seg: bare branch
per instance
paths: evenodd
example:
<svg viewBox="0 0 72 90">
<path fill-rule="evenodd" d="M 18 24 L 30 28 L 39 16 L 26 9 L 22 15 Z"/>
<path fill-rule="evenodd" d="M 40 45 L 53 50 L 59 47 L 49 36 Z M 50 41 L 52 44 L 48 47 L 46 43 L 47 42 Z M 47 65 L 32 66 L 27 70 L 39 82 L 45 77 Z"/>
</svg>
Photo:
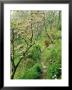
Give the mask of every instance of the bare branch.
<svg viewBox="0 0 72 90">
<path fill-rule="evenodd" d="M 11 55 L 11 59 L 12 67 L 12 71 L 13 71 L 15 67 L 14 60 Z"/>
<path fill-rule="evenodd" d="M 11 32 L 12 36 L 11 40 L 12 42 L 11 41 L 12 44 L 11 53 L 11 57 L 12 69 L 12 73 L 15 67 L 14 58 L 14 30 L 10 30 L 13 32 Z"/>
<path fill-rule="evenodd" d="M 32 32 L 30 40 L 32 43 L 33 38 L 33 34 L 32 25 L 32 10 L 31 13 L 31 34 Z"/>
<path fill-rule="evenodd" d="M 26 39 L 24 38 L 23 38 L 25 42 L 27 45 L 28 48 L 28 43 Z"/>
<path fill-rule="evenodd" d="M 50 35 L 48 34 L 46 24 L 46 16 L 44 12 L 44 25 L 46 33 L 46 34 L 50 40 L 51 42 L 52 44 L 53 42 L 53 41 Z"/>
</svg>

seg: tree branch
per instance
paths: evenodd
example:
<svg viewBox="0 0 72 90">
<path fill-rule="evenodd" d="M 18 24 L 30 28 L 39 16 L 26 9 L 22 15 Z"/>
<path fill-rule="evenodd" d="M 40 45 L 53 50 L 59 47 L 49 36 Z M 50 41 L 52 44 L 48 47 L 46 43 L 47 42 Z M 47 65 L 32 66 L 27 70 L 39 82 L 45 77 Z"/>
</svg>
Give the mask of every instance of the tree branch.
<svg viewBox="0 0 72 90">
<path fill-rule="evenodd" d="M 11 55 L 11 59 L 12 67 L 12 72 L 14 70 L 15 66 L 14 61 Z"/>
<path fill-rule="evenodd" d="M 12 49 L 11 47 L 12 50 L 11 54 L 13 54 L 11 57 L 12 69 L 12 73 L 15 68 L 14 57 L 14 30 L 12 28 L 11 32 L 12 30 L 11 34 L 12 32 L 12 37 L 11 42 L 12 40 Z M 12 58 L 12 56 L 13 56 L 13 57 Z"/>
<path fill-rule="evenodd" d="M 28 43 L 26 39 L 24 37 L 24 40 L 27 45 L 28 48 Z"/>
<path fill-rule="evenodd" d="M 33 43 L 33 44 L 29 46 L 25 52 L 23 53 L 23 57 L 21 57 L 21 58 L 15 67 L 11 76 L 11 79 L 13 79 L 16 71 L 22 59 L 25 58 L 26 53 L 30 50 L 29 49 L 36 43 Z"/>
<path fill-rule="evenodd" d="M 48 34 L 46 25 L 46 21 L 45 12 L 44 14 L 44 26 L 45 28 L 46 34 L 50 40 L 51 42 L 52 44 L 53 42 L 53 41 L 50 35 Z"/>
<path fill-rule="evenodd" d="M 30 40 L 32 43 L 33 38 L 33 34 L 32 25 L 32 11 L 31 14 L 31 34 L 32 32 Z"/>
</svg>

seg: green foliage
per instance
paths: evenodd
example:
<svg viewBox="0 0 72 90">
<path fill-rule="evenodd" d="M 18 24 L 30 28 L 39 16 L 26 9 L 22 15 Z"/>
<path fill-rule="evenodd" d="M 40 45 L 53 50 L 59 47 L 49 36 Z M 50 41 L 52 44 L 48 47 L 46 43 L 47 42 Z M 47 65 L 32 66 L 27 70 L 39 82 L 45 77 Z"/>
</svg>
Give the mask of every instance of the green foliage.
<svg viewBox="0 0 72 90">
<path fill-rule="evenodd" d="M 61 78 L 61 67 L 61 38 L 61 11 L 57 11 L 52 10 L 44 11 L 40 10 L 42 11 L 34 10 L 36 11 L 24 11 L 17 10 L 13 11 L 10 12 L 12 12 L 10 16 L 11 32 L 11 54 L 14 58 L 14 62 L 16 66 L 22 57 L 22 60 L 19 65 L 15 73 L 14 78 L 15 79 L 46 79 L 53 79 L 57 78 L 57 79 Z M 11 73 L 12 75 L 12 72 Z"/>
<path fill-rule="evenodd" d="M 47 74 L 49 79 L 56 79 L 54 78 L 58 79 L 61 78 L 61 68 L 60 67 L 62 66 L 58 65 L 60 64 L 54 63 L 48 67 L 48 70 Z"/>
<path fill-rule="evenodd" d="M 25 62 L 25 68 L 28 69 L 32 67 L 35 63 L 34 60 L 33 60 L 29 58 L 27 58 Z"/>
<path fill-rule="evenodd" d="M 40 77 L 41 72 L 41 68 L 39 64 L 38 63 L 36 64 L 31 68 L 24 72 L 24 74 L 22 78 L 20 79 L 39 79 Z"/>
<path fill-rule="evenodd" d="M 28 58 L 31 58 L 36 61 L 40 60 L 41 54 L 41 50 L 39 45 L 35 45 L 35 47 L 34 45 L 28 56 Z"/>
<path fill-rule="evenodd" d="M 32 59 L 28 58 L 27 59 L 23 59 L 21 63 L 19 65 L 16 71 L 14 78 L 21 79 L 19 78 L 23 77 L 24 73 L 25 72 L 29 69 L 32 68 L 35 63 Z"/>
<path fill-rule="evenodd" d="M 59 39 L 58 42 L 56 39 L 56 41 L 53 48 L 51 50 L 51 54 L 50 55 L 48 68 L 47 73 L 49 79 L 52 79 L 57 78 L 57 79 L 61 78 L 61 49 L 60 51 L 61 47 Z"/>
</svg>

